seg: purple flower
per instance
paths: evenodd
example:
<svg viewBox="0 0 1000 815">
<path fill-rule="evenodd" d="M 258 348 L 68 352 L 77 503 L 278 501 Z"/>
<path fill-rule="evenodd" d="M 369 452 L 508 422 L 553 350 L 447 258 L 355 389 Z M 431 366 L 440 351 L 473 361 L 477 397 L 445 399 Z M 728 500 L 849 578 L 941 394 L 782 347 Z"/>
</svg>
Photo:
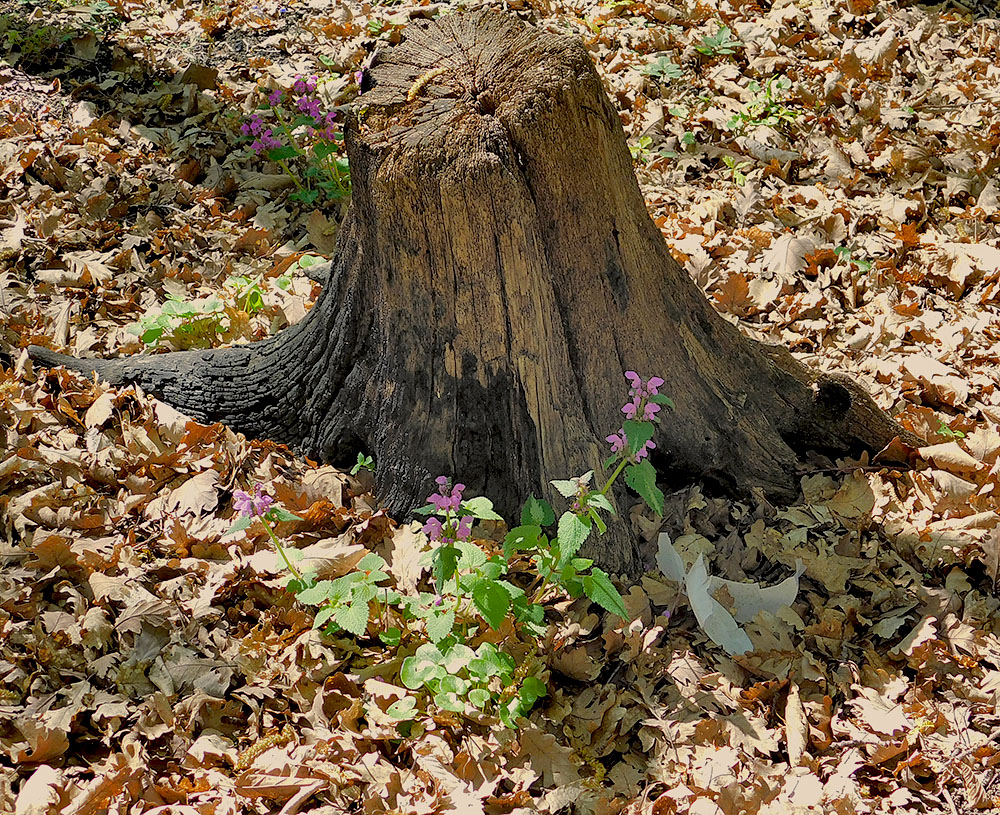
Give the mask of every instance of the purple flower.
<svg viewBox="0 0 1000 815">
<path fill-rule="evenodd" d="M 636 395 L 632 401 L 623 406 L 621 410 L 625 415 L 627 419 L 631 420 L 635 419 L 638 414 L 641 403 L 641 396 Z"/>
<path fill-rule="evenodd" d="M 635 371 L 627 371 L 624 376 L 629 380 L 631 387 L 631 393 L 639 393 L 642 389 L 642 379 Z"/>
<path fill-rule="evenodd" d="M 422 530 L 431 540 L 436 542 L 441 540 L 443 533 L 443 524 L 436 518 L 430 518 L 424 525 Z"/>
<path fill-rule="evenodd" d="M 649 379 L 646 383 L 646 389 L 647 395 L 658 395 L 658 388 L 664 384 L 664 380 L 662 378 L 654 376 Z"/>
<path fill-rule="evenodd" d="M 647 456 L 649 451 L 655 448 L 655 443 L 651 440 L 646 442 L 643 448 L 636 453 L 635 460 L 637 463 Z"/>
<path fill-rule="evenodd" d="M 613 434 L 606 437 L 606 439 L 612 446 L 612 453 L 616 454 L 622 451 L 626 445 L 626 441 L 624 429 L 620 429 L 618 434 Z"/>
<path fill-rule="evenodd" d="M 364 77 L 364 70 L 359 70 L 354 72 L 354 77 L 356 84 L 361 85 Z"/>
<path fill-rule="evenodd" d="M 653 421 L 656 414 L 661 410 L 661 406 L 655 403 L 649 402 L 644 405 L 643 420 L 648 421 Z"/>
<path fill-rule="evenodd" d="M 427 499 L 436 509 L 440 513 L 444 513 L 450 511 L 457 511 L 460 507 L 462 499 L 462 492 L 465 488 L 465 484 L 456 484 L 449 492 L 450 482 L 446 476 L 440 476 L 435 480 L 439 487 L 438 493 L 430 495 Z"/>
<path fill-rule="evenodd" d="M 471 535 L 473 520 L 472 516 L 463 516 L 458 523 L 457 532 L 457 538 L 460 540 L 468 540 Z"/>
<path fill-rule="evenodd" d="M 279 88 L 271 92 L 268 96 L 268 102 L 273 106 L 277 106 L 280 102 L 283 95 L 283 91 Z"/>
<path fill-rule="evenodd" d="M 318 99 L 301 96 L 297 102 L 298 110 L 301 112 L 306 113 L 316 119 L 320 117 L 320 103 Z"/>
<path fill-rule="evenodd" d="M 273 498 L 265 492 L 262 483 L 256 483 L 253 495 L 241 490 L 234 491 L 234 506 L 241 515 L 248 517 L 264 515 L 273 503 Z"/>
<path fill-rule="evenodd" d="M 263 125 L 263 121 L 262 117 L 254 113 L 241 127 L 241 133 L 244 135 L 256 135 L 260 132 Z"/>
<path fill-rule="evenodd" d="M 255 154 L 259 155 L 271 149 L 281 148 L 282 142 L 274 136 L 272 128 L 268 128 L 260 134 L 259 138 L 254 141 L 250 144 L 250 148 Z"/>
<path fill-rule="evenodd" d="M 317 83 L 317 77 L 314 76 L 308 79 L 303 79 L 300 75 L 296 75 L 295 81 L 293 85 L 293 91 L 298 94 L 306 94 L 311 93 L 315 90 Z"/>
</svg>

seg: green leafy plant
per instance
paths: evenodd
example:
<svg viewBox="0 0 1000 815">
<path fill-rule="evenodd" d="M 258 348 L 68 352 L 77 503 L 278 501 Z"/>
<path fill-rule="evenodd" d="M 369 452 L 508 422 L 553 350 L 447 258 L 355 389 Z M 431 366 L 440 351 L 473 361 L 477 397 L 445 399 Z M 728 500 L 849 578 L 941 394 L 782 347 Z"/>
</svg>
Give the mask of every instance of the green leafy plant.
<svg viewBox="0 0 1000 815">
<path fill-rule="evenodd" d="M 709 56 L 732 55 L 738 48 L 743 48 L 743 44 L 739 40 L 734 38 L 729 27 L 720 23 L 718 30 L 714 35 L 707 35 L 695 46 L 695 50 L 704 55 Z"/>
<path fill-rule="evenodd" d="M 660 57 L 644 66 L 640 69 L 642 73 L 658 81 L 663 82 L 679 79 L 683 77 L 683 71 L 680 66 L 675 63 L 668 57 L 664 56 Z"/>
<path fill-rule="evenodd" d="M 787 107 L 782 100 L 792 85 L 787 77 L 772 77 L 762 85 L 756 81 L 751 81 L 747 87 L 753 96 L 752 100 L 744 106 L 744 110 L 737 113 L 728 121 L 728 128 L 740 134 L 764 125 L 778 130 L 796 120 L 798 112 Z"/>
<path fill-rule="evenodd" d="M 206 348 L 245 334 L 248 316 L 266 311 L 265 297 L 266 287 L 262 273 L 252 277 L 235 275 L 224 280 L 222 297 L 212 296 L 190 300 L 170 295 L 162 306 L 149 308 L 136 322 L 128 326 L 126 330 L 152 349 L 165 342 L 179 349 Z M 291 272 L 282 276 L 274 282 L 280 288 L 287 289 L 291 282 Z"/>
<path fill-rule="evenodd" d="M 357 461 L 350 471 L 351 476 L 355 476 L 363 469 L 371 471 L 374 465 L 374 461 L 372 457 L 359 452 L 357 456 Z"/>
<path fill-rule="evenodd" d="M 866 275 L 872 269 L 872 262 L 859 257 L 855 257 L 852 251 L 847 247 L 840 246 L 834 249 L 834 253 L 838 259 L 838 261 L 847 265 L 860 276 Z"/>
<path fill-rule="evenodd" d="M 348 159 L 344 148 L 341 121 L 336 110 L 325 110 L 323 102 L 317 91 L 319 81 L 317 77 L 305 78 L 298 76 L 289 91 L 279 88 L 269 91 L 261 90 L 264 100 L 256 112 L 241 125 L 240 132 L 254 156 L 264 157 L 276 163 L 290 177 L 297 189 L 289 198 L 308 204 L 315 203 L 321 194 L 332 200 L 345 199 L 350 193 L 350 173 Z M 354 77 L 354 87 L 359 86 L 361 77 L 359 71 Z"/>
<path fill-rule="evenodd" d="M 965 438 L 966 435 L 964 431 L 953 429 L 941 420 L 938 430 L 936 431 L 938 435 L 944 438 L 953 440 Z"/>
<path fill-rule="evenodd" d="M 297 517 L 271 506 L 273 502 L 258 483 L 253 494 L 235 493 L 240 518 L 229 532 L 246 529 L 254 518 L 259 518 L 291 574 L 287 587 L 300 603 L 317 607 L 313 625 L 332 635 L 343 631 L 358 637 L 371 636 L 373 618 L 379 618 L 378 636 L 387 647 L 414 649 L 401 659 L 400 682 L 414 694 L 395 701 L 385 712 L 402 725 L 417 716 L 421 699 L 430 699 L 439 709 L 460 714 L 492 713 L 512 729 L 547 692 L 538 660 L 517 658 L 503 649 L 506 641 L 535 642 L 546 631 L 543 602 L 555 596 L 584 597 L 623 620 L 629 616 L 622 597 L 608 574 L 578 552 L 592 535 L 608 531 L 604 516 L 615 514 L 609 493 L 620 476 L 657 513 L 662 513 L 664 498 L 647 454 L 656 447 L 652 438 L 660 409 L 673 403 L 657 391 L 664 381 L 656 376 L 646 380 L 629 370 L 629 401 L 621 408 L 625 418 L 618 432 L 607 437 L 612 453 L 603 466 L 610 474 L 600 488 L 594 485 L 593 471 L 573 479 L 552 482 L 556 490 L 570 505 L 557 520 L 551 504 L 532 495 L 523 506 L 520 525 L 507 532 L 501 551 L 473 535 L 476 522 L 494 524 L 502 520 L 486 497 L 464 498 L 465 486 L 442 475 L 436 479 L 437 487 L 417 513 L 428 517 L 422 528 L 430 544 L 423 563 L 430 570 L 430 589 L 404 594 L 384 584 L 391 579 L 384 559 L 368 552 L 351 572 L 332 580 L 317 580 L 314 575 L 300 573 L 274 533 L 273 522 Z M 532 578 L 526 588 L 512 574 L 513 566 L 530 562 Z M 371 459 L 360 453 L 355 469 L 372 465 Z"/>
<path fill-rule="evenodd" d="M 745 170 L 751 166 L 750 161 L 739 161 L 733 156 L 727 155 L 723 157 L 723 163 L 729 171 L 731 178 L 737 186 L 743 186 L 746 181 Z"/>
<path fill-rule="evenodd" d="M 227 324 L 225 306 L 219 298 L 214 296 L 189 301 L 171 296 L 161 307 L 149 309 L 137 322 L 127 327 L 127 331 L 136 336 L 149 347 L 156 347 L 160 342 L 169 340 L 180 349 L 200 348 L 209 347 L 217 343 Z"/>
</svg>

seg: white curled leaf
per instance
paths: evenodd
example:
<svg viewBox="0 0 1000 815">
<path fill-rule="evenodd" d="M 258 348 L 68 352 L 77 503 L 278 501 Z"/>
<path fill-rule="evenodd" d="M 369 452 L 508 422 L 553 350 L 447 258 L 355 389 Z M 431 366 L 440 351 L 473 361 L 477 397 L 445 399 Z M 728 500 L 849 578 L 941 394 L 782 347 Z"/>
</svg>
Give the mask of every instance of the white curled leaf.
<svg viewBox="0 0 1000 815">
<path fill-rule="evenodd" d="M 753 650 L 753 646 L 747 634 L 739 626 L 734 618 L 709 592 L 710 579 L 704 561 L 704 555 L 700 555 L 684 579 L 687 597 L 700 627 L 710 639 L 731 655 L 742 654 Z"/>
<path fill-rule="evenodd" d="M 764 611 L 770 614 L 775 614 L 781 609 L 792 605 L 798 593 L 800 576 L 804 573 L 805 568 L 801 560 L 797 560 L 795 573 L 774 586 L 763 587 L 758 583 L 743 583 L 710 576 L 708 590 L 714 597 L 720 588 L 725 588 L 733 602 L 733 617 L 740 623 L 745 623 L 755 618 L 759 612 Z"/>
<path fill-rule="evenodd" d="M 658 547 L 656 557 L 657 566 L 667 578 L 678 583 L 684 583 L 686 570 L 682 559 L 674 547 L 667 533 L 661 533 L 658 538 Z"/>
</svg>

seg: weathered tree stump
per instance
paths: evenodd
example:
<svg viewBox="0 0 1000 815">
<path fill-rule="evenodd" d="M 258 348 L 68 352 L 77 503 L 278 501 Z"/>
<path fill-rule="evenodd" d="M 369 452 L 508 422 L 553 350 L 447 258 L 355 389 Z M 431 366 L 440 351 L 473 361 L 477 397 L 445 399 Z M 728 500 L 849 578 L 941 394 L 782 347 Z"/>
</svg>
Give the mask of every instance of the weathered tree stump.
<svg viewBox="0 0 1000 815">
<path fill-rule="evenodd" d="M 362 449 L 374 454 L 380 498 L 397 514 L 419 505 L 439 473 L 452 474 L 512 518 L 527 493 L 549 494 L 548 482 L 596 468 L 608 452 L 604 437 L 621 425 L 625 369 L 663 377 L 677 410 L 667 415 L 654 437 L 670 477 L 703 479 L 733 491 L 759 486 L 774 497 L 797 494 L 799 456 L 809 448 L 841 452 L 880 449 L 901 431 L 856 383 L 807 370 L 786 351 L 751 341 L 717 314 L 674 259 L 644 206 L 620 122 L 581 43 L 539 31 L 496 12 L 451 15 L 408 27 L 403 43 L 378 55 L 345 133 L 354 191 L 325 290 L 305 320 L 270 339 L 242 347 L 107 360 L 78 360 L 32 346 L 29 353 L 40 362 L 96 373 L 113 383 L 134 382 L 202 421 L 220 420 L 250 435 L 283 441 L 314 458 L 346 464 Z M 615 567 L 628 566 L 632 554 L 622 538 L 600 558 Z"/>
</svg>

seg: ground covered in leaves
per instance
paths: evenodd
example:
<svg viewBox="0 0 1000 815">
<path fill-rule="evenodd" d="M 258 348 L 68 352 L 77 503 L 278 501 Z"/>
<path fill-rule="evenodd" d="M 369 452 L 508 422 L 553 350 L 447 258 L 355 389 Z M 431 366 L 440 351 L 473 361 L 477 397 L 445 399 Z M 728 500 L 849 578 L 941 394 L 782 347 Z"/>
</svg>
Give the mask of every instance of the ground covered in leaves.
<svg viewBox="0 0 1000 815">
<path fill-rule="evenodd" d="M 307 261 L 329 255 L 345 202 L 335 195 L 304 201 L 283 169 L 253 154 L 239 128 L 268 92 L 315 74 L 328 109 L 351 102 L 371 51 L 399 39 L 412 19 L 451 12 L 458 4 L 223 0 L 213 3 L 120 2 L 0 4 L 0 812 L 42 813 L 589 813 L 968 812 L 993 808 L 1000 754 L 1000 431 L 999 307 L 1000 25 L 979 7 L 843 0 L 659 3 L 522 0 L 488 3 L 586 43 L 620 112 L 651 213 L 673 250 L 718 309 L 752 333 L 786 345 L 810 364 L 855 375 L 927 445 L 908 452 L 914 469 L 819 459 L 804 464 L 801 501 L 790 508 L 707 496 L 696 486 L 670 496 L 662 528 L 688 565 L 703 553 L 713 575 L 772 584 L 805 567 L 795 602 L 745 624 L 754 651 L 730 658 L 699 629 L 682 588 L 653 567 L 662 525 L 635 509 L 630 519 L 648 540 L 651 571 L 623 591 L 632 620 L 621 621 L 584 602 L 551 602 L 538 649 L 508 631 L 498 638 L 547 683 L 548 695 L 517 731 L 484 714 L 457 715 L 426 700 L 405 728 L 386 712 L 403 695 L 398 666 L 419 640 L 388 649 L 375 636 L 323 636 L 284 590 L 286 574 L 262 528 L 230 537 L 234 491 L 262 482 L 300 519 L 278 530 L 321 577 L 344 575 L 368 550 L 382 554 L 400 591 L 422 585 L 420 525 L 381 512 L 364 479 L 295 459 L 286 449 L 197 424 L 135 389 L 111 390 L 60 370 L 33 369 L 22 349 L 32 342 L 75 354 L 120 355 L 143 350 L 133 324 L 163 327 L 163 348 L 253 340 L 301 318 L 319 291 Z M 168 301 L 177 316 L 156 323 Z"/>
</svg>

